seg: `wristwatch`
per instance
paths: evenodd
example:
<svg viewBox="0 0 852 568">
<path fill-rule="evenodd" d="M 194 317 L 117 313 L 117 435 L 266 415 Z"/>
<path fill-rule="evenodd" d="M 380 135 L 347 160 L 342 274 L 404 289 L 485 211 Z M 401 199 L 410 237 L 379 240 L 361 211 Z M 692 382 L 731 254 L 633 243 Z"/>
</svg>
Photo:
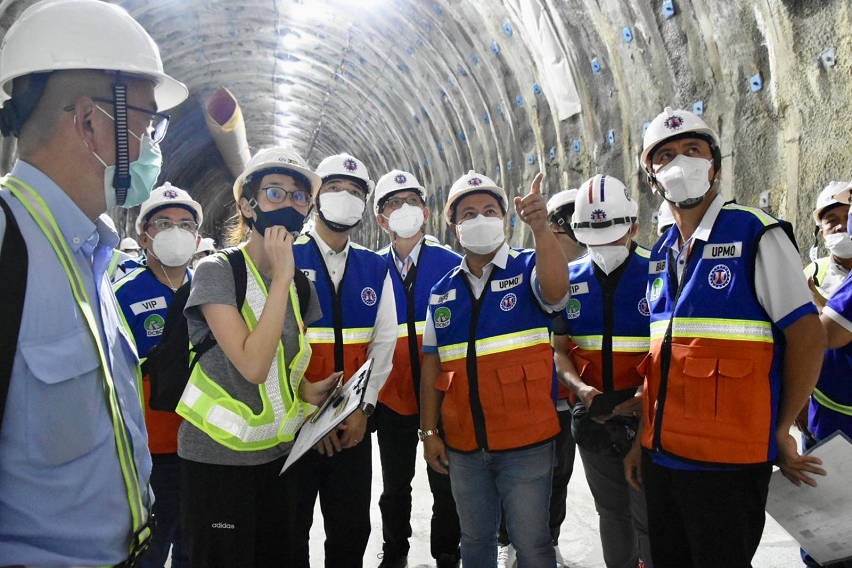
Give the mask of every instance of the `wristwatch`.
<svg viewBox="0 0 852 568">
<path fill-rule="evenodd" d="M 359 407 L 365 416 L 369 417 L 373 414 L 375 410 L 375 406 L 371 403 L 363 402 Z"/>
<path fill-rule="evenodd" d="M 438 434 L 437 428 L 435 429 L 429 429 L 425 430 L 421 429 L 418 429 L 418 436 L 421 441 L 425 441 L 429 437 L 434 436 Z"/>
</svg>

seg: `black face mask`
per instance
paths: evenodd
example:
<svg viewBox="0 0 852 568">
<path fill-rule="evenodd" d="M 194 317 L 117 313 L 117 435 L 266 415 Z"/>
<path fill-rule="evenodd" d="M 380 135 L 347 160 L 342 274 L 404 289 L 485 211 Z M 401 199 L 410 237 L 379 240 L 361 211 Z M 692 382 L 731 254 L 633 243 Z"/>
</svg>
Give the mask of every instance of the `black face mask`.
<svg viewBox="0 0 852 568">
<path fill-rule="evenodd" d="M 301 230 L 305 220 L 305 215 L 301 213 L 293 207 L 287 207 L 270 211 L 261 211 L 258 205 L 255 205 L 253 209 L 257 216 L 256 221 L 253 221 L 253 225 L 258 231 L 263 236 L 267 228 L 274 226 L 282 226 L 292 233 L 297 233 Z"/>
</svg>

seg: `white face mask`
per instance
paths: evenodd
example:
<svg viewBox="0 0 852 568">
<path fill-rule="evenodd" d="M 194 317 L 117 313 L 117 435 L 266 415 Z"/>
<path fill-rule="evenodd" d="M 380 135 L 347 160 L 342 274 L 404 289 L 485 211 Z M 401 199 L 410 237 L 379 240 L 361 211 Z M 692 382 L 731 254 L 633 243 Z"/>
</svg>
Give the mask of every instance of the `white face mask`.
<svg viewBox="0 0 852 568">
<path fill-rule="evenodd" d="M 505 240 L 503 225 L 503 218 L 497 217 L 486 217 L 480 214 L 475 218 L 463 222 L 457 226 L 459 242 L 465 249 L 473 253 L 483 255 L 491 253 L 499 247 Z"/>
<path fill-rule="evenodd" d="M 196 250 L 196 235 L 180 228 L 176 227 L 172 227 L 157 234 L 153 239 L 153 252 L 162 264 L 169 267 L 177 267 L 185 265 L 189 263 Z"/>
<path fill-rule="evenodd" d="M 419 232 L 423 225 L 425 217 L 422 207 L 413 206 L 406 203 L 386 217 L 389 229 L 402 238 L 408 238 L 413 236 Z"/>
<path fill-rule="evenodd" d="M 824 241 L 827 249 L 836 257 L 844 259 L 852 258 L 852 236 L 845 232 L 843 233 L 833 233 L 825 236 Z"/>
<path fill-rule="evenodd" d="M 320 195 L 319 202 L 320 208 L 324 217 L 329 221 L 347 226 L 354 225 L 359 222 L 365 209 L 365 201 L 345 191 L 329 192 Z"/>
<path fill-rule="evenodd" d="M 680 154 L 670 162 L 655 172 L 655 176 L 658 182 L 663 188 L 666 199 L 676 204 L 702 197 L 710 188 L 708 176 L 712 162 L 703 158 L 691 157 Z"/>
<path fill-rule="evenodd" d="M 626 246 L 620 245 L 606 245 L 604 246 L 589 246 L 589 253 L 592 260 L 607 276 L 624 263 L 629 255 L 629 250 Z"/>
</svg>

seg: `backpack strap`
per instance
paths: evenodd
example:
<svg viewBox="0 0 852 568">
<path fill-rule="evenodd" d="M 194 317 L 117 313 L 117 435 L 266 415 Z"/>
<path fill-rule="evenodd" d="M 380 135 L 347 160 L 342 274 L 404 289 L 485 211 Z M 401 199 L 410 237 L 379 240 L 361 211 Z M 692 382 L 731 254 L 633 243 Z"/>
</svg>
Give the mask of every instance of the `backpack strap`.
<svg viewBox="0 0 852 568">
<path fill-rule="evenodd" d="M 244 256 L 241 249 L 236 247 L 223 251 L 228 260 L 232 270 L 235 286 L 235 293 L 236 305 L 238 312 L 245 300 L 247 285 L 247 270 Z"/>
<path fill-rule="evenodd" d="M 309 306 L 311 295 L 311 285 L 309 280 L 305 274 L 297 268 L 294 273 L 294 281 L 299 302 L 301 316 L 304 318 Z"/>
<path fill-rule="evenodd" d="M 0 425 L 1 427 L 20 329 L 26 291 L 28 260 L 27 248 L 17 222 L 10 208 L 4 199 L 0 196 L 0 205 L 6 218 L 6 227 L 0 251 L 0 274 L 4 275 L 0 281 L 0 296 L 3 300 L 0 304 L 0 321 L 4 323 L 0 328 Z"/>
</svg>

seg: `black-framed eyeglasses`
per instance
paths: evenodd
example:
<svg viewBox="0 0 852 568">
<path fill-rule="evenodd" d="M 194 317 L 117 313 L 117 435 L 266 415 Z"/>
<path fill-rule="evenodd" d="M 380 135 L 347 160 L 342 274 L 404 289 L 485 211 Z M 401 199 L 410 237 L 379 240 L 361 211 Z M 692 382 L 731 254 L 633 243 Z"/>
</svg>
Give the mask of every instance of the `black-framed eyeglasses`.
<svg viewBox="0 0 852 568">
<path fill-rule="evenodd" d="M 416 207 L 422 207 L 423 204 L 419 196 L 397 197 L 389 197 L 384 203 L 384 207 L 388 207 L 394 210 L 398 209 L 405 204 Z"/>
<path fill-rule="evenodd" d="M 276 186 L 269 186 L 260 189 L 259 191 L 264 191 L 268 200 L 272 203 L 278 204 L 283 203 L 289 198 L 296 205 L 302 207 L 307 206 L 310 202 L 311 195 L 308 191 L 301 189 L 289 190 Z"/>
<path fill-rule="evenodd" d="M 154 143 L 160 143 L 165 137 L 167 132 L 170 119 L 170 115 L 124 103 L 127 109 L 149 115 L 149 122 L 146 130 Z M 114 100 L 100 97 L 91 97 L 93 101 L 107 104 L 114 105 Z M 69 105 L 63 108 L 68 112 L 75 110 L 73 105 Z M 102 109 L 99 109 L 112 119 L 114 120 L 113 116 Z"/>
</svg>

